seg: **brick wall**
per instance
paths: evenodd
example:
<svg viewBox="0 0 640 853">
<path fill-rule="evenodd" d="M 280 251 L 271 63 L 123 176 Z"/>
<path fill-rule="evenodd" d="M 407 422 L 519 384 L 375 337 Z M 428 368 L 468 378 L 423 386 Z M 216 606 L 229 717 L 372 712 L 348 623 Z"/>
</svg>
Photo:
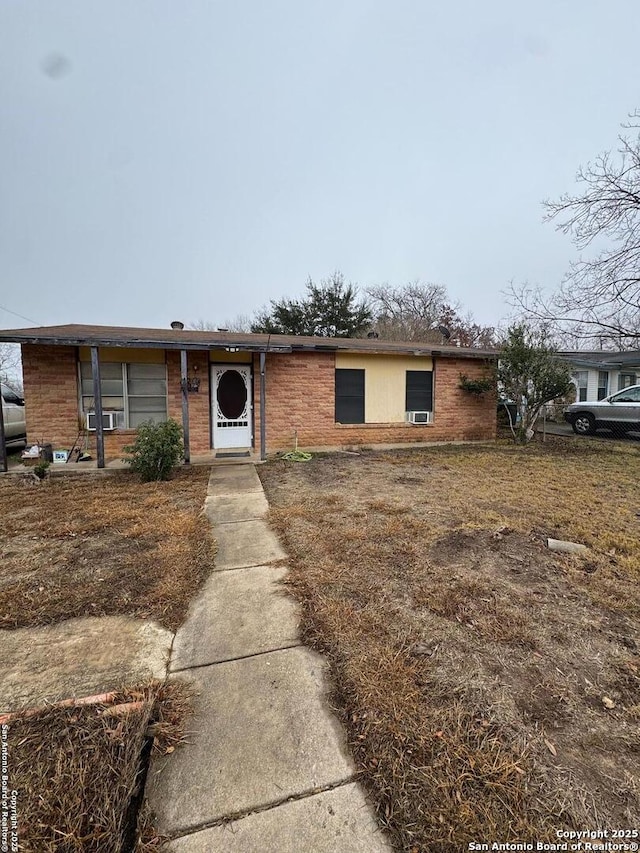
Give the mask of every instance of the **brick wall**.
<svg viewBox="0 0 640 853">
<path fill-rule="evenodd" d="M 197 376 L 200 380 L 199 392 L 188 394 L 189 402 L 190 448 L 192 454 L 200 454 L 210 452 L 210 429 L 209 356 L 208 352 L 193 351 L 188 353 L 188 377 Z M 181 390 L 180 351 L 167 351 L 168 403 L 168 415 L 182 425 L 182 395 Z"/>
<path fill-rule="evenodd" d="M 57 448 L 70 448 L 78 433 L 78 394 L 77 353 L 75 347 L 23 344 L 22 357 L 27 439 L 30 444 L 42 441 L 50 442 Z"/>
<path fill-rule="evenodd" d="M 385 424 L 343 425 L 334 423 L 335 359 L 332 353 L 267 354 L 266 365 L 266 442 L 268 452 L 293 448 L 296 430 L 299 447 L 347 447 L 361 445 L 488 439 L 495 438 L 496 422 L 495 399 L 490 395 L 478 399 L 458 388 L 460 372 L 474 378 L 483 375 L 484 365 L 475 359 L 435 358 L 434 421 L 432 425 Z M 78 433 L 78 388 L 76 347 L 23 345 L 23 367 L 28 441 L 33 442 L 43 440 L 50 442 L 57 448 L 70 448 Z M 197 375 L 201 382 L 199 392 L 189 394 L 191 452 L 195 455 L 210 451 L 210 412 L 209 357 L 207 352 L 190 352 L 188 363 L 190 376 Z M 181 423 L 180 352 L 170 350 L 167 354 L 168 399 L 169 416 Z M 105 435 L 105 455 L 107 459 L 119 458 L 124 445 L 131 443 L 135 431 L 117 431 Z M 256 354 L 253 365 L 254 411 L 254 448 L 260 449 L 259 358 Z M 95 434 L 90 434 L 90 448 L 95 454 Z"/>
<path fill-rule="evenodd" d="M 293 448 L 296 430 L 300 447 L 346 447 L 362 445 L 441 441 L 484 440 L 496 438 L 496 404 L 493 395 L 477 397 L 461 390 L 458 386 L 460 373 L 465 373 L 470 379 L 482 376 L 485 370 L 484 365 L 476 360 L 460 358 L 439 358 L 435 360 L 434 423 L 430 425 L 390 424 L 342 425 L 334 423 L 335 399 L 335 359 L 332 353 L 295 353 L 286 355 L 268 354 L 266 366 L 266 443 L 268 452 Z M 256 445 L 259 449 L 259 369 L 257 358 L 254 365 L 255 378 Z"/>
<path fill-rule="evenodd" d="M 70 449 L 77 437 L 79 424 L 77 351 L 76 347 L 29 345 L 22 346 L 22 354 L 28 442 L 42 441 L 50 442 L 58 449 Z M 189 393 L 190 436 L 191 452 L 195 454 L 208 452 L 210 448 L 209 427 L 209 385 L 208 352 L 191 352 L 188 358 L 189 376 L 197 375 L 201 382 L 199 393 Z M 182 409 L 180 379 L 180 352 L 170 350 L 167 354 L 168 415 L 182 425 Z M 118 430 L 104 434 L 106 460 L 120 458 L 124 447 L 135 439 L 135 430 Z M 95 455 L 96 447 L 95 433 L 90 433 L 88 441 L 89 450 Z M 126 349 L 122 358 L 126 361 Z"/>
</svg>

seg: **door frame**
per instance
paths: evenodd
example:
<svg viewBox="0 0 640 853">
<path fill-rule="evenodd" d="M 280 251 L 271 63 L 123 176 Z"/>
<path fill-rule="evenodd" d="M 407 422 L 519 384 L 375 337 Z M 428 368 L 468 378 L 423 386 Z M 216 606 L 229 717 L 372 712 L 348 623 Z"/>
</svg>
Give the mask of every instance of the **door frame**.
<svg viewBox="0 0 640 853">
<path fill-rule="evenodd" d="M 248 447 L 253 449 L 255 438 L 254 386 L 254 379 L 253 358 L 250 362 L 209 362 L 209 410 L 210 432 L 210 448 L 213 450 L 224 450 L 224 448 L 216 448 L 214 441 L 215 431 L 215 422 L 213 404 L 218 402 L 216 398 L 217 392 L 217 384 L 215 381 L 214 370 L 222 368 L 233 370 L 242 369 L 248 369 L 250 386 L 248 403 L 250 408 L 248 414 L 248 427 L 250 431 L 250 439 Z"/>
</svg>

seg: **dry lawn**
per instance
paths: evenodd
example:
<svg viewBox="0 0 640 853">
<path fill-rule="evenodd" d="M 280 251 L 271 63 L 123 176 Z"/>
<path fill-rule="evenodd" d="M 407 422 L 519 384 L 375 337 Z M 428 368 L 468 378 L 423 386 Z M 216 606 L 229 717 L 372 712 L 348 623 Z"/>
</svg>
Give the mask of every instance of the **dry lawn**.
<svg viewBox="0 0 640 853">
<path fill-rule="evenodd" d="M 162 840 L 154 833 L 146 808 L 138 822 L 135 803 L 144 782 L 144 747 L 164 753 L 172 751 L 183 738 L 185 721 L 190 707 L 190 693 L 181 683 L 173 682 L 167 685 L 154 683 L 123 689 L 110 702 L 86 706 L 44 708 L 35 714 L 13 716 L 8 725 L 9 787 L 17 791 L 16 811 L 19 848 L 23 853 L 114 853 L 135 849 L 139 853 L 157 850 Z M 133 702 L 132 710 L 122 713 L 122 704 Z"/>
<path fill-rule="evenodd" d="M 307 464 L 275 462 L 259 469 L 271 506 L 271 518 L 292 558 L 290 586 L 303 605 L 305 641 L 328 655 L 332 669 L 335 705 L 343 718 L 361 775 L 399 852 L 463 851 L 470 841 L 554 841 L 556 829 L 631 829 L 640 825 L 640 455 L 636 447 L 566 437 L 524 448 L 471 446 L 319 457 Z M 546 547 L 547 536 L 584 542 L 591 548 L 587 557 L 554 556 Z"/>
<path fill-rule="evenodd" d="M 213 567 L 214 547 L 209 525 L 202 513 L 209 468 L 179 469 L 171 481 L 144 485 L 129 473 L 104 476 L 84 474 L 50 478 L 38 485 L 29 478 L 8 477 L 0 479 L 0 537 L 3 544 L 0 565 L 0 629 L 49 624 L 80 616 L 127 615 L 154 620 L 174 631 L 184 619 L 189 602 Z M 142 853 L 160 846 L 145 805 L 139 817 L 134 799 L 140 789 L 143 746 L 153 737 L 154 749 L 172 750 L 180 740 L 188 700 L 184 691 L 173 683 L 124 688 L 116 702 L 140 701 L 140 707 L 124 715 L 110 717 L 106 706 L 50 707 L 33 714 L 13 716 L 8 725 L 10 787 L 17 790 L 20 850 L 30 853 L 93 851 L 97 853 L 135 849 Z"/>
<path fill-rule="evenodd" d="M 106 476 L 83 474 L 49 478 L 39 485 L 28 479 L 9 477 L 0 479 L 0 540 L 3 544 L 0 565 L 0 629 L 48 624 L 79 616 L 128 615 L 153 619 L 173 631 L 185 619 L 188 602 L 212 568 L 214 554 L 208 523 L 201 513 L 210 469 L 197 466 L 189 470 L 178 469 L 172 481 L 144 485 L 128 472 Z"/>
</svg>

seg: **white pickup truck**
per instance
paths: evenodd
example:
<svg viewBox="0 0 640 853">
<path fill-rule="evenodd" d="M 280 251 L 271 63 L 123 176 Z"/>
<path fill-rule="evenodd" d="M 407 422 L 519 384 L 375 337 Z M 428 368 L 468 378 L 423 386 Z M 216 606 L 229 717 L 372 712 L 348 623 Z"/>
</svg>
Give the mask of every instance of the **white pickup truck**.
<svg viewBox="0 0 640 853">
<path fill-rule="evenodd" d="M 1 384 L 2 406 L 6 444 L 9 448 L 26 445 L 26 427 L 24 401 L 18 394 L 5 384 Z"/>
</svg>

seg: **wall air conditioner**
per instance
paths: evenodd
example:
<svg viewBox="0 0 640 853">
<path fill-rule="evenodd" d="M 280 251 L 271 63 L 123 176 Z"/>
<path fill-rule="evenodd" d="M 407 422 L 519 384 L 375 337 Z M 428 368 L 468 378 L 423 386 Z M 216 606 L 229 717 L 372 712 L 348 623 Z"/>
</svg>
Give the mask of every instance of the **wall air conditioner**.
<svg viewBox="0 0 640 853">
<path fill-rule="evenodd" d="M 118 418 L 119 412 L 103 412 L 102 418 L 104 431 L 112 431 L 119 427 Z M 90 411 L 86 413 L 87 431 L 96 431 L 96 415 L 95 411 Z"/>
<path fill-rule="evenodd" d="M 430 411 L 408 411 L 406 414 L 406 422 L 413 424 L 431 424 L 433 420 L 433 413 Z"/>
</svg>

